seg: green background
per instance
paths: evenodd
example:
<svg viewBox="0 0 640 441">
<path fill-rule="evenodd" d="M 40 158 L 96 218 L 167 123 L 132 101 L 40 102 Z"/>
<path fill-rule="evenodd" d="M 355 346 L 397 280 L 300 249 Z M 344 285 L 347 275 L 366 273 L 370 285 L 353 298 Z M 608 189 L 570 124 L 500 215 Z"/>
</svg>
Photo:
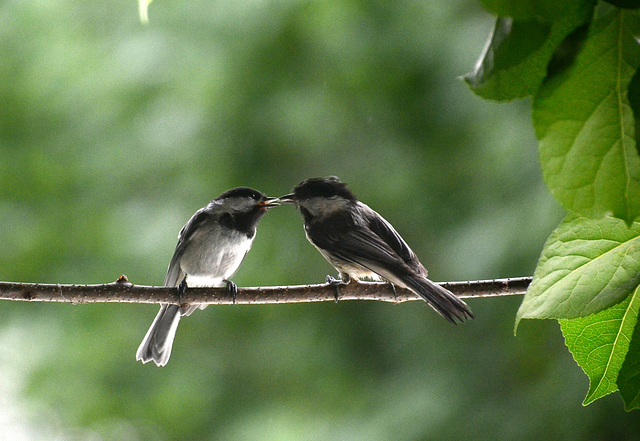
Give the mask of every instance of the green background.
<svg viewBox="0 0 640 441">
<path fill-rule="evenodd" d="M 148 27 L 139 24 L 135 2 L 14 1 L 0 1 L 0 280 L 55 283 L 105 283 L 125 273 L 134 284 L 161 285 L 181 227 L 196 209 L 232 186 L 249 185 L 277 197 L 308 176 L 338 175 L 367 203 L 395 225 L 436 280 L 468 280 L 531 275 L 545 239 L 564 216 L 542 182 L 528 101 L 497 105 L 475 97 L 458 77 L 473 68 L 493 23 L 476 1 L 231 1 L 153 2 Z M 0 302 L 0 440 L 267 440 L 636 439 L 640 431 L 638 414 L 626 414 L 617 393 L 582 408 L 588 380 L 572 360 L 555 321 L 523 322 L 516 338 L 511 332 L 520 297 L 468 300 L 478 319 L 454 328 L 419 301 L 398 305 L 371 302 L 211 307 L 181 322 L 170 363 L 163 369 L 135 362 L 135 351 L 157 311 L 157 305 L 109 304 L 79 305 Z M 272 210 L 261 222 L 254 248 L 233 280 L 240 286 L 318 283 L 334 272 L 304 237 L 301 218 L 291 206 Z"/>
</svg>

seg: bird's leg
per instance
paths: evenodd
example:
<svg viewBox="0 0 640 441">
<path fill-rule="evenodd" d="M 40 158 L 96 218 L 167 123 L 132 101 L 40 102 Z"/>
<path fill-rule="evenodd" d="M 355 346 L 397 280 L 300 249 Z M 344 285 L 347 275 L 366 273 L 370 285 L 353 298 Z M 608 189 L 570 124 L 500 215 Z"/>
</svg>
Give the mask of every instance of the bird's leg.
<svg viewBox="0 0 640 441">
<path fill-rule="evenodd" d="M 226 288 L 232 296 L 234 305 L 236 304 L 237 290 L 238 290 L 237 286 L 234 282 L 225 279 L 224 281 L 226 284 Z"/>
<path fill-rule="evenodd" d="M 387 282 L 391 289 L 393 293 L 395 300 L 396 305 L 398 302 L 398 298 L 396 289 L 394 284 L 390 282 Z"/>
<path fill-rule="evenodd" d="M 186 277 L 185 277 L 178 286 L 177 290 L 178 292 L 178 298 L 180 305 L 182 302 L 182 298 L 184 297 L 187 287 Z"/>
<path fill-rule="evenodd" d="M 183 300 L 186 293 L 187 286 L 186 277 L 180 282 L 181 283 L 177 286 L 178 302 L 180 310 L 180 315 L 189 315 L 192 311 L 192 305 L 183 304 Z"/>
<path fill-rule="evenodd" d="M 340 273 L 340 278 L 335 278 L 330 275 L 326 275 L 326 283 L 333 286 L 335 290 L 335 303 L 338 303 L 340 294 L 339 287 L 341 285 L 349 284 L 350 278 L 347 274 Z"/>
</svg>

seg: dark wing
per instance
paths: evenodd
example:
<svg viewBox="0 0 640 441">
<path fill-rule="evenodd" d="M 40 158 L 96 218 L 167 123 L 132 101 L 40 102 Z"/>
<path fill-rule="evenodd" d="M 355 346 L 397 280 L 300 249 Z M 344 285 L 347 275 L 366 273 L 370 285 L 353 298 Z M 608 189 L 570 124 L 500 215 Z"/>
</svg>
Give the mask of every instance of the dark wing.
<svg viewBox="0 0 640 441">
<path fill-rule="evenodd" d="M 415 272 L 418 267 L 424 272 L 424 269 L 417 260 L 415 255 L 390 224 L 367 206 L 359 203 L 363 217 L 354 223 L 354 219 L 339 219 L 331 220 L 327 219 L 319 225 L 313 225 L 307 228 L 307 233 L 312 242 L 318 247 L 333 255 L 338 259 L 365 267 L 378 274 L 382 272 L 405 273 Z M 348 225 L 348 227 L 342 229 L 337 226 Z"/>
<path fill-rule="evenodd" d="M 211 214 L 207 209 L 207 207 L 203 207 L 195 213 L 183 227 L 178 234 L 178 242 L 172 258 L 168 268 L 167 274 L 165 278 L 164 286 L 177 286 L 181 283 L 185 276 L 180 267 L 180 260 L 189 241 L 194 232 Z"/>
<path fill-rule="evenodd" d="M 328 219 L 307 229 L 307 234 L 314 244 L 336 259 L 356 264 L 378 274 L 390 282 L 408 288 L 423 298 L 440 314 L 451 322 L 462 321 L 474 317 L 466 304 L 449 291 L 425 278 L 427 273 L 413 252 L 390 224 L 366 205 L 360 204 L 361 217 L 354 219 L 349 217 Z M 347 224 L 349 228 L 339 228 Z"/>
<path fill-rule="evenodd" d="M 361 204 L 370 229 L 398 255 L 404 262 L 408 266 L 417 273 L 422 275 L 427 276 L 427 272 L 420 262 L 415 254 L 391 224 L 376 212 L 365 205 Z"/>
</svg>

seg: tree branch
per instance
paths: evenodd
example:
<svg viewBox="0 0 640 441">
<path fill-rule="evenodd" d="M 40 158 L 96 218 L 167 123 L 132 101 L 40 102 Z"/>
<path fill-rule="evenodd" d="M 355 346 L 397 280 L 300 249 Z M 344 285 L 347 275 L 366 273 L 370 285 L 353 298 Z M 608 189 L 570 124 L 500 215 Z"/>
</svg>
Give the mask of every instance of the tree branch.
<svg viewBox="0 0 640 441">
<path fill-rule="evenodd" d="M 0 299 L 19 301 L 65 302 L 77 304 L 88 303 L 122 302 L 131 303 L 168 303 L 180 305 L 197 303 L 202 304 L 234 304 L 234 299 L 226 288 L 188 288 L 180 299 L 176 288 L 135 285 L 131 284 L 124 275 L 112 283 L 96 285 L 42 284 L 0 282 Z M 238 288 L 235 304 L 261 304 L 336 301 L 336 291 L 334 286 L 327 284 Z M 524 294 L 531 281 L 531 277 L 513 278 L 477 281 L 440 283 L 461 298 L 491 297 Z M 397 303 L 421 299 L 409 290 L 398 287 L 396 297 L 389 284 L 377 282 L 352 283 L 339 286 L 338 300 L 373 300 Z"/>
</svg>

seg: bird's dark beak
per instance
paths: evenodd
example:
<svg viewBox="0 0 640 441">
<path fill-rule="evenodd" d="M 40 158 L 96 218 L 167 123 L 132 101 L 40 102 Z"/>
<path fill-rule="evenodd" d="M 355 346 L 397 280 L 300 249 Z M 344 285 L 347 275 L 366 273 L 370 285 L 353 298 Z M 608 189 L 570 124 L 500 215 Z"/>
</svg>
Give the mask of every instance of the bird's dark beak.
<svg viewBox="0 0 640 441">
<path fill-rule="evenodd" d="M 281 204 L 294 204 L 298 201 L 293 193 L 279 197 L 278 199 Z"/>
<path fill-rule="evenodd" d="M 262 208 L 268 208 L 280 205 L 280 203 L 279 198 L 271 197 L 267 197 L 266 199 L 258 203 L 257 205 Z"/>
</svg>

